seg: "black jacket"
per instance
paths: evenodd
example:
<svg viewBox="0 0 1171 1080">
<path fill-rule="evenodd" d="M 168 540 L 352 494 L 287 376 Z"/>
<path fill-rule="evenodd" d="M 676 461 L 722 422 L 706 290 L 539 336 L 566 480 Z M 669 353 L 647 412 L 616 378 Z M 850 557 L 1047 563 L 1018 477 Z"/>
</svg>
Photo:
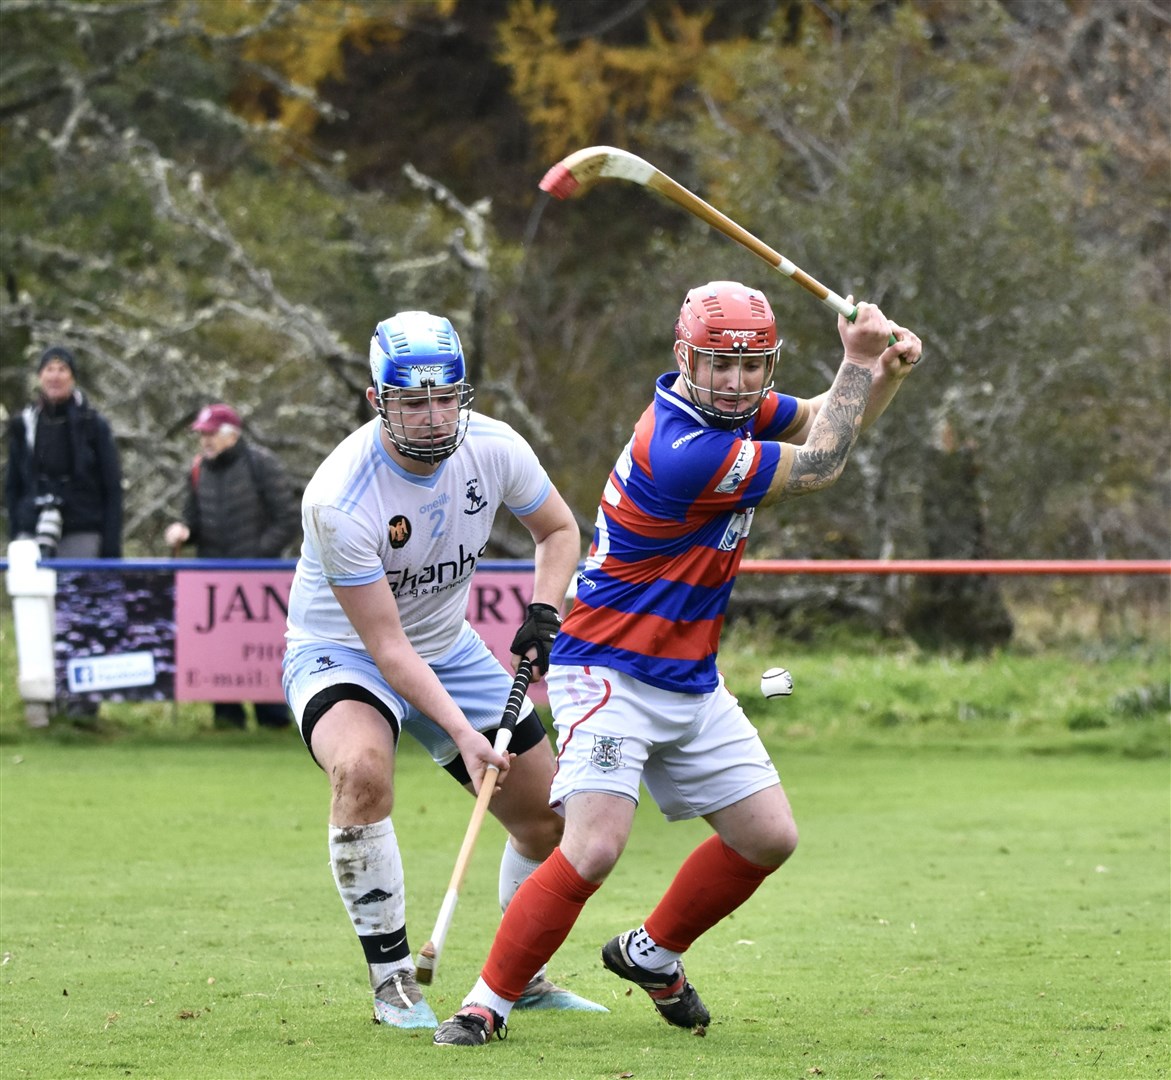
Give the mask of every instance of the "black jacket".
<svg viewBox="0 0 1171 1080">
<path fill-rule="evenodd" d="M 97 532 L 101 535 L 100 557 L 120 558 L 122 554 L 123 504 L 121 468 L 117 449 L 109 423 L 91 406 L 80 390 L 75 390 L 65 405 L 51 406 L 40 400 L 14 416 L 9 426 L 5 495 L 11 535 L 34 534 L 39 510 L 36 497 L 51 494 L 60 498 L 64 533 Z M 68 433 L 70 469 L 46 475 L 42 468 L 44 446 L 36 446 L 44 415 L 64 414 L 64 432 Z"/>
<path fill-rule="evenodd" d="M 242 437 L 236 444 L 211 459 L 201 459 L 188 478 L 183 521 L 189 527 L 198 557 L 228 559 L 251 558 L 279 558 L 300 531 L 300 507 L 287 474 L 277 458 L 262 447 L 250 445 Z"/>
</svg>

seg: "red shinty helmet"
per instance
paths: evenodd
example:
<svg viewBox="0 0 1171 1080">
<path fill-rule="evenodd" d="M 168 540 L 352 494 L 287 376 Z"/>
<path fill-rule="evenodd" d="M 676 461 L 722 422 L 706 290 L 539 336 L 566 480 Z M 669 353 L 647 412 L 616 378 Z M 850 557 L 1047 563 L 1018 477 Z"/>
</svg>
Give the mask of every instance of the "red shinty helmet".
<svg viewBox="0 0 1171 1080">
<path fill-rule="evenodd" d="M 686 346 L 685 379 L 695 407 L 713 425 L 724 428 L 738 427 L 754 416 L 771 387 L 781 343 L 777 336 L 776 321 L 768 300 L 760 291 L 734 281 L 714 281 L 690 290 L 683 303 L 675 328 L 676 342 Z M 702 354 L 743 358 L 749 355 L 763 356 L 765 363 L 764 384 L 760 393 L 721 394 L 696 383 L 697 364 Z M 706 391 L 716 398 L 731 398 L 736 406 L 733 412 L 727 412 L 700 402 L 700 390 Z"/>
<path fill-rule="evenodd" d="M 676 338 L 698 348 L 720 352 L 773 350 L 778 346 L 775 318 L 768 300 L 760 291 L 732 281 L 714 281 L 689 291 L 683 303 L 676 325 Z"/>
</svg>

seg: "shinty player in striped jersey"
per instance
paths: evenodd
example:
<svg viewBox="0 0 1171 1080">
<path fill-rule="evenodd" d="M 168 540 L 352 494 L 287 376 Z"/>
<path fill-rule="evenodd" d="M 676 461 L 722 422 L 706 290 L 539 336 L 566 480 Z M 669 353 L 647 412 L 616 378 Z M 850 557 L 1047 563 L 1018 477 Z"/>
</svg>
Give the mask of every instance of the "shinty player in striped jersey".
<svg viewBox="0 0 1171 1080">
<path fill-rule="evenodd" d="M 779 348 L 774 316 L 763 293 L 738 283 L 719 280 L 689 291 L 676 324 L 675 369 L 658 378 L 654 396 L 605 484 L 592 543 L 575 600 L 552 650 L 547 682 L 557 730 L 558 765 L 549 800 L 566 815 L 562 842 L 516 893 L 501 922 L 479 979 L 458 1011 L 432 1037 L 437 1045 L 480 1045 L 506 1033 L 509 1014 L 529 978 L 564 941 L 583 907 L 617 863 L 632 826 L 642 780 L 668 821 L 703 817 L 715 831 L 689 855 L 647 920 L 604 944 L 600 956 L 606 969 L 644 989 L 667 1023 L 703 1033 L 711 1015 L 683 971 L 682 955 L 700 935 L 743 904 L 795 850 L 798 832 L 778 774 L 756 731 L 719 675 L 716 659 L 724 615 L 755 510 L 830 487 L 841 474 L 857 436 L 881 415 L 921 355 L 921 340 L 870 304 L 859 304 L 855 321 L 837 321 L 844 354 L 832 386 L 814 399 L 799 399 L 771 389 Z"/>
</svg>

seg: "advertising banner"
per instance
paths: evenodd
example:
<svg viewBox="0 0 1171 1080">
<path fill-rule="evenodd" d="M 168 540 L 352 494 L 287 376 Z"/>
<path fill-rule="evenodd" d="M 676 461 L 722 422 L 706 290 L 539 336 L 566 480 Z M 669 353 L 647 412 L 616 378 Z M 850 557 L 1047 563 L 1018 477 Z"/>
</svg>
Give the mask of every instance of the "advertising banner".
<svg viewBox="0 0 1171 1080">
<path fill-rule="evenodd" d="M 292 567 L 257 569 L 174 567 L 119 569 L 107 563 L 100 569 L 58 571 L 55 649 L 59 699 L 282 702 L 280 677 Z M 473 578 L 466 616 L 498 658 L 509 667 L 511 640 L 523 621 L 532 590 L 532 564 L 523 569 L 480 568 Z M 530 699 L 546 704 L 544 683 L 530 687 Z"/>
<path fill-rule="evenodd" d="M 280 678 L 292 571 L 278 570 L 184 570 L 175 574 L 175 696 L 178 701 L 251 702 L 284 702 Z"/>
<path fill-rule="evenodd" d="M 114 700 L 171 700 L 175 690 L 174 574 L 152 570 L 107 568 L 99 570 L 58 570 L 54 645 L 57 698 L 63 702 Z"/>
</svg>

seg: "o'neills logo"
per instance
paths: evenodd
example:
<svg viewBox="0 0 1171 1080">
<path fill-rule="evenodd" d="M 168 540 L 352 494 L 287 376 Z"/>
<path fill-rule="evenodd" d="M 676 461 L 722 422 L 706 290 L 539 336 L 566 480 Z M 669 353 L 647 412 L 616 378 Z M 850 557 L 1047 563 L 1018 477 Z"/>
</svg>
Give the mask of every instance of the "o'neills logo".
<svg viewBox="0 0 1171 1080">
<path fill-rule="evenodd" d="M 398 514 L 388 521 L 387 530 L 389 542 L 393 549 L 401 549 L 409 540 L 411 533 L 410 521 L 404 515 Z"/>
</svg>

